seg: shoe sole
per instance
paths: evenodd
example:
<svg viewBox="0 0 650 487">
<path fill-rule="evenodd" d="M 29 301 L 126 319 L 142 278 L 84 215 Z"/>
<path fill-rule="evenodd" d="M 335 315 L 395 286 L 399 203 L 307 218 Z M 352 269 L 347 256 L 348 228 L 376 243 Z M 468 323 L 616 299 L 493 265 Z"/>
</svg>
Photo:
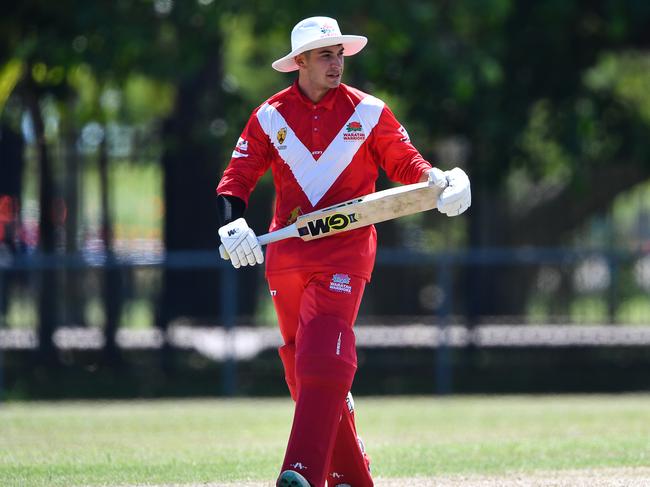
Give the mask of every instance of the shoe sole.
<svg viewBox="0 0 650 487">
<path fill-rule="evenodd" d="M 277 487 L 311 487 L 309 483 L 303 476 L 296 472 L 288 470 L 281 473 L 277 483 Z"/>
</svg>

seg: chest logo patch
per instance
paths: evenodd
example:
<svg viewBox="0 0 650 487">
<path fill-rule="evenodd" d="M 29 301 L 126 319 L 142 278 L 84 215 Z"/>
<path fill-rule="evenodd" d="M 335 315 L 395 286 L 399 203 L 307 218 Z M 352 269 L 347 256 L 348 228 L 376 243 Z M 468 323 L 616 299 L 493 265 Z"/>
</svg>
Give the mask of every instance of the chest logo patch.
<svg viewBox="0 0 650 487">
<path fill-rule="evenodd" d="M 279 144 L 283 144 L 286 138 L 287 133 L 287 129 L 286 127 L 282 127 L 282 128 L 278 130 L 277 135 L 277 139 Z"/>
<path fill-rule="evenodd" d="M 358 121 L 354 121 L 349 123 L 348 123 L 346 128 L 347 132 L 358 132 L 362 131 L 363 127 L 362 127 L 361 123 L 357 122 Z"/>
<path fill-rule="evenodd" d="M 366 137 L 363 131 L 363 127 L 361 123 L 357 121 L 352 121 L 347 124 L 344 134 L 343 132 L 343 140 L 350 141 L 365 140 Z"/>
</svg>

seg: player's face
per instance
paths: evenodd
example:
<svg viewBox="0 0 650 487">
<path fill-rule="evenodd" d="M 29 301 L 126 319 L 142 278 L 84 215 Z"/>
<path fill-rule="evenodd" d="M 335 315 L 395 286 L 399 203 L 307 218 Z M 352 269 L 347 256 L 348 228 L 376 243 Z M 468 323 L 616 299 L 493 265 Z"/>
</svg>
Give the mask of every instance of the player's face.
<svg viewBox="0 0 650 487">
<path fill-rule="evenodd" d="M 303 69 L 305 81 L 310 84 L 310 88 L 316 91 L 326 91 L 332 88 L 336 88 L 340 85 L 344 68 L 344 58 L 343 54 L 344 50 L 342 45 L 336 45 L 314 49 L 303 54 L 300 57 L 302 61 L 301 69 Z"/>
</svg>

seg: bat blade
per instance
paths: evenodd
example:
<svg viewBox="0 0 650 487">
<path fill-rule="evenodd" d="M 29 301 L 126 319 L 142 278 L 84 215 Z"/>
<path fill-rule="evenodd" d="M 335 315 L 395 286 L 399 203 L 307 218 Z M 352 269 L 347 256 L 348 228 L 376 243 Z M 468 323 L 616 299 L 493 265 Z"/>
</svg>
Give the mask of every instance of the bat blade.
<svg viewBox="0 0 650 487">
<path fill-rule="evenodd" d="M 306 241 L 327 237 L 339 233 L 435 208 L 438 197 L 443 189 L 426 182 L 392 188 L 349 200 L 341 203 L 300 216 L 295 223 L 284 228 L 258 237 L 259 243 L 263 245 L 287 238 L 299 237 Z"/>
</svg>

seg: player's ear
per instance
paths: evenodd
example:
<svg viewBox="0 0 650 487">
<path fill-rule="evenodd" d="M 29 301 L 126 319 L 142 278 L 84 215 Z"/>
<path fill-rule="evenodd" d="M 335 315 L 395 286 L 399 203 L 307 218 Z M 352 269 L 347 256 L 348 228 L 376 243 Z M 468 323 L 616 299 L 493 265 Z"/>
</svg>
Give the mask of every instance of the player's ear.
<svg viewBox="0 0 650 487">
<path fill-rule="evenodd" d="M 304 68 L 306 65 L 305 55 L 306 54 L 302 53 L 294 57 L 294 60 L 299 67 L 300 68 Z"/>
</svg>

